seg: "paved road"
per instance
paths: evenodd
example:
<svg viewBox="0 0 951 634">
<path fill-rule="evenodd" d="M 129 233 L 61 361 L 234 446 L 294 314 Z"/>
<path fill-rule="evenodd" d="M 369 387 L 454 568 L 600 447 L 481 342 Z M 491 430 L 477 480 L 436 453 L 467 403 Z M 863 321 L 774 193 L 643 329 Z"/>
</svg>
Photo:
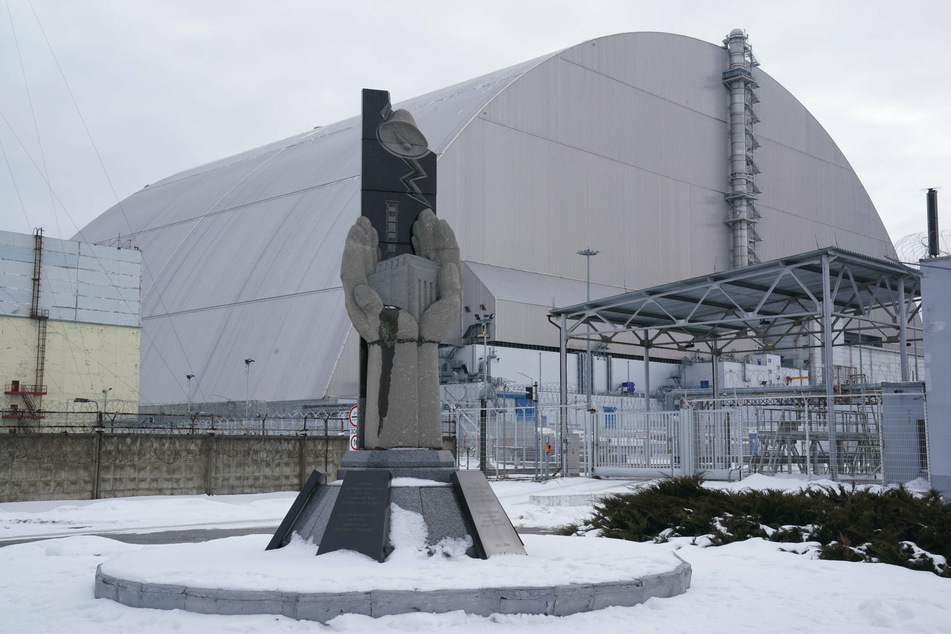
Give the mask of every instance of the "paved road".
<svg viewBox="0 0 951 634">
<path fill-rule="evenodd" d="M 258 534 L 273 535 L 277 528 L 277 525 L 270 527 L 259 527 L 202 529 L 193 529 L 173 530 L 139 533 L 83 533 L 83 535 L 92 535 L 104 537 L 125 543 L 149 545 L 160 544 L 195 543 L 235 536 Z M 0 542 L 0 547 L 62 537 L 58 536 L 39 536 Z M 552 534 L 552 529 L 542 528 L 523 527 L 517 529 L 520 534 Z"/>
<path fill-rule="evenodd" d="M 212 529 L 189 529 L 139 533 L 81 533 L 85 535 L 92 535 L 104 537 L 125 543 L 136 544 L 168 544 L 201 542 L 228 537 L 255 534 L 262 534 L 273 535 L 277 528 L 276 524 L 272 527 L 255 527 Z M 0 547 L 32 542 L 61 537 L 59 534 L 55 536 L 38 536 L 21 539 L 0 542 Z"/>
</svg>

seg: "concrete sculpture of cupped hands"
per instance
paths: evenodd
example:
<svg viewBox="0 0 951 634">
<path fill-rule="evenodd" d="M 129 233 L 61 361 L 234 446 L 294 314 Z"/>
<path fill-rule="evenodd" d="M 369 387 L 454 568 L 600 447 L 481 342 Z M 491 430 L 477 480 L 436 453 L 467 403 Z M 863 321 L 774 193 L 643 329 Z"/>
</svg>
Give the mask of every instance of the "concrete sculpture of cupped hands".
<svg viewBox="0 0 951 634">
<path fill-rule="evenodd" d="M 458 318 L 461 299 L 461 284 L 459 250 L 453 231 L 445 220 L 439 220 L 431 210 L 424 210 L 413 225 L 413 247 L 417 255 L 431 260 L 438 264 L 436 301 L 424 310 L 418 321 L 407 311 L 399 307 L 386 306 L 367 281 L 378 260 L 378 235 L 367 217 L 360 217 L 348 234 L 342 261 L 341 274 L 348 313 L 357 331 L 369 345 L 366 382 L 367 392 L 363 443 L 366 449 L 404 447 L 441 448 L 441 434 L 438 359 L 438 345 Z"/>
<path fill-rule="evenodd" d="M 341 274 L 347 311 L 356 330 L 367 343 L 376 343 L 383 339 L 395 338 L 402 341 L 415 338 L 421 342 L 440 342 L 446 335 L 458 316 L 461 288 L 459 249 L 453 231 L 445 220 L 437 219 L 434 213 L 427 209 L 422 212 L 413 226 L 412 242 L 416 254 L 436 262 L 439 266 L 437 289 L 437 301 L 425 310 L 418 323 L 406 310 L 399 310 L 396 333 L 390 332 L 384 325 L 384 305 L 378 293 L 369 286 L 368 279 L 378 261 L 378 236 L 369 219 L 362 215 L 351 228 L 347 237 L 342 261 Z"/>
</svg>

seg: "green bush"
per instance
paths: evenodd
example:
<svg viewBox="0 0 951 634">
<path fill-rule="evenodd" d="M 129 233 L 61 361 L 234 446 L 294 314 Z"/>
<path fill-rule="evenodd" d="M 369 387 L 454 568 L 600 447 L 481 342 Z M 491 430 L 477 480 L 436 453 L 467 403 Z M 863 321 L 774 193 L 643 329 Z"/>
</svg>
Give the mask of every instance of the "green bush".
<svg viewBox="0 0 951 634">
<path fill-rule="evenodd" d="M 777 542 L 819 542 L 819 558 L 836 560 L 882 562 L 951 577 L 949 565 L 922 554 L 916 555 L 912 543 L 922 550 L 951 562 L 951 506 L 934 490 L 922 496 L 899 487 L 877 493 L 852 486 L 811 488 L 795 494 L 775 490 L 730 492 L 704 488 L 702 475 L 665 479 L 632 493 L 612 496 L 596 505 L 591 520 L 583 527 L 565 527 L 561 534 L 570 534 L 595 529 L 603 536 L 634 541 L 664 541 L 672 537 L 708 537 L 712 546 L 758 537 Z"/>
</svg>

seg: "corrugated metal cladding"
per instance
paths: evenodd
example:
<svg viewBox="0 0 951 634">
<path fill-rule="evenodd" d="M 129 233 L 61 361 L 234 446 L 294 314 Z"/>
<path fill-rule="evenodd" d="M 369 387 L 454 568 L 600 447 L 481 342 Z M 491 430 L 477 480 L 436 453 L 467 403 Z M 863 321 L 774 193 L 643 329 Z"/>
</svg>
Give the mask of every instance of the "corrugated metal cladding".
<svg viewBox="0 0 951 634">
<path fill-rule="evenodd" d="M 550 287 L 563 279 L 567 295 L 584 291 L 585 260 L 575 252 L 588 246 L 601 252 L 591 260 L 592 292 L 646 287 L 729 267 L 726 191 L 729 186 L 727 92 L 720 81 L 728 59 L 721 46 L 671 34 L 637 33 L 605 37 L 398 104 L 409 109 L 439 156 L 438 211 L 456 230 L 464 259 L 471 264 L 464 301 L 499 307 L 497 331 L 515 342 L 551 345 L 554 335 L 544 316 L 551 304 Z M 93 221 L 81 234 L 87 241 L 134 240 L 144 254 L 141 400 L 145 403 L 185 402 L 186 373 L 198 374 L 200 390 L 192 399 L 292 400 L 351 395 L 355 381 L 334 372 L 355 373 L 355 364 L 341 357 L 350 328 L 339 290 L 339 261 L 346 232 L 359 213 L 359 120 L 350 119 L 173 176 L 143 189 Z M 762 242 L 758 250 L 763 260 L 833 245 L 879 257 L 894 253 L 880 218 L 847 161 L 816 120 L 782 87 L 757 68 L 760 122 L 757 127 Z M 459 337 L 475 319 L 465 312 L 451 337 Z M 257 360 L 246 378 L 244 358 Z"/>
<path fill-rule="evenodd" d="M 141 254 L 135 250 L 93 245 L 44 237 L 42 242 L 39 308 L 49 311 L 49 319 L 135 327 L 139 326 Z M 0 315 L 29 317 L 32 298 L 35 251 L 34 236 L 0 231 Z"/>
</svg>

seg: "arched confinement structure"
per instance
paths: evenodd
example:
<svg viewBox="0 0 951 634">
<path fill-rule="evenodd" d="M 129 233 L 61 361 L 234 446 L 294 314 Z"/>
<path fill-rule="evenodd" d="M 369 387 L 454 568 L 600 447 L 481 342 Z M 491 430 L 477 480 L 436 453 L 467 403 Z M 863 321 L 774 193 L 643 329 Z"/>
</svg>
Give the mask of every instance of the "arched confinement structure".
<svg viewBox="0 0 951 634">
<path fill-rule="evenodd" d="M 588 246 L 601 252 L 590 264 L 593 298 L 731 268 L 735 235 L 731 130 L 730 56 L 724 46 L 665 33 L 630 33 L 600 38 L 394 105 L 409 110 L 439 159 L 438 213 L 457 231 L 463 260 L 464 313 L 446 341 L 460 342 L 482 312 L 495 315 L 491 340 L 503 345 L 558 347 L 557 332 L 546 323 L 548 310 L 585 299 L 585 263 L 574 253 Z M 345 234 L 360 212 L 360 120 L 353 118 L 171 176 L 135 193 L 84 227 L 80 235 L 86 242 L 134 244 L 143 254 L 141 403 L 150 404 L 243 400 L 312 402 L 357 394 L 357 341 L 346 315 L 338 272 Z M 755 85 L 756 182 L 743 196 L 758 213 L 756 255 L 764 261 L 829 245 L 877 257 L 894 255 L 888 235 L 863 186 L 832 139 L 798 100 L 757 66 L 746 69 Z M 256 359 L 246 376 L 244 358 Z"/>
</svg>

